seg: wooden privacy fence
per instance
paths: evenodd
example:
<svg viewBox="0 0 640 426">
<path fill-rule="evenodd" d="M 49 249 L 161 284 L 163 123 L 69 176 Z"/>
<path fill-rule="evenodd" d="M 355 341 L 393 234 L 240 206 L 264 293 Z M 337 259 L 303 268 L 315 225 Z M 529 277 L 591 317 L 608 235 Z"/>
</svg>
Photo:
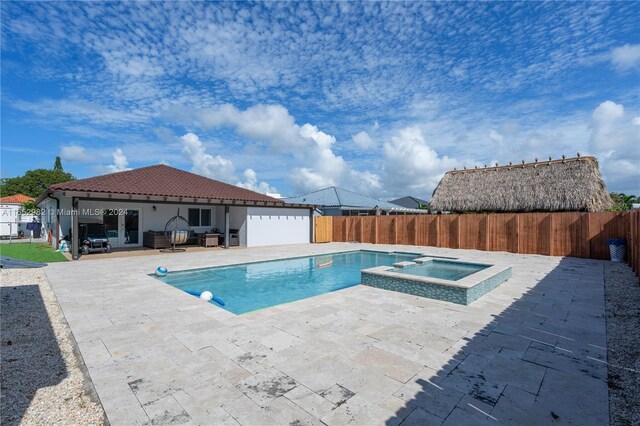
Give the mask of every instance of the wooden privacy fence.
<svg viewBox="0 0 640 426">
<path fill-rule="evenodd" d="M 314 242 L 318 243 L 333 242 L 333 216 L 320 216 L 315 218 Z"/>
<path fill-rule="evenodd" d="M 640 269 L 640 233 L 640 211 L 620 213 L 605 212 L 599 213 L 531 213 L 442 215 L 315 217 L 315 242 L 346 242 L 353 241 L 378 244 L 399 244 L 493 251 L 505 251 L 514 253 L 604 259 L 609 259 L 608 238 L 625 238 L 627 242 L 627 258 L 637 274 Z"/>
</svg>

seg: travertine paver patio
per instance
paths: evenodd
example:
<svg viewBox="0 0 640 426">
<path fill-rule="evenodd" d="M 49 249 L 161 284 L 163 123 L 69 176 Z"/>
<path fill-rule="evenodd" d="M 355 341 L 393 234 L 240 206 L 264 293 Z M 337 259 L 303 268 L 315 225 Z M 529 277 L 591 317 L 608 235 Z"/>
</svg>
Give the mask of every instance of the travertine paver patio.
<svg viewBox="0 0 640 426">
<path fill-rule="evenodd" d="M 609 424 L 603 289 L 603 262 L 591 260 L 417 247 L 333 243 L 125 258 L 53 264 L 45 268 L 75 337 L 111 424 L 238 424 L 249 425 L 294 424 L 362 425 L 493 424 L 498 422 L 522 424 Z M 146 275 L 162 264 L 173 270 L 358 249 L 420 251 L 512 266 L 513 278 L 468 307 L 360 286 L 243 315 L 236 316 Z"/>
</svg>

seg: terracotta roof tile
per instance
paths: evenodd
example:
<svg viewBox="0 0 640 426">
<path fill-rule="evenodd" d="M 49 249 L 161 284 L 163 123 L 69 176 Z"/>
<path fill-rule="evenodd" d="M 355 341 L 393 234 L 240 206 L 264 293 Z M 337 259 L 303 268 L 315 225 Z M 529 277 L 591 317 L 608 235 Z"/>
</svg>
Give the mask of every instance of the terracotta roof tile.
<svg viewBox="0 0 640 426">
<path fill-rule="evenodd" d="M 21 194 L 15 194 L 17 195 L 13 195 L 0 198 L 0 203 L 7 203 L 20 204 L 26 202 L 33 202 L 34 198 Z"/>
<path fill-rule="evenodd" d="M 55 184 L 49 187 L 48 191 L 73 191 L 156 196 L 176 197 L 206 199 L 219 199 L 255 202 L 264 201 L 274 203 L 284 204 L 282 201 L 262 194 L 212 179 L 165 165 L 155 165 L 131 170 Z"/>
</svg>

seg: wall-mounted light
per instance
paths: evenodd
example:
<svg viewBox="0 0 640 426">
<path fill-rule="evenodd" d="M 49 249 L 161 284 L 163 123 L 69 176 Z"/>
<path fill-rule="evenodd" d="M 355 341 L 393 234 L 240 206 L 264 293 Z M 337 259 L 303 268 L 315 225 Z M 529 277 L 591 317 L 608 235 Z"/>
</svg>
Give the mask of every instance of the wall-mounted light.
<svg viewBox="0 0 640 426">
<path fill-rule="evenodd" d="M 153 211 L 156 211 L 157 209 L 157 208 L 154 204 L 152 207 Z"/>
</svg>

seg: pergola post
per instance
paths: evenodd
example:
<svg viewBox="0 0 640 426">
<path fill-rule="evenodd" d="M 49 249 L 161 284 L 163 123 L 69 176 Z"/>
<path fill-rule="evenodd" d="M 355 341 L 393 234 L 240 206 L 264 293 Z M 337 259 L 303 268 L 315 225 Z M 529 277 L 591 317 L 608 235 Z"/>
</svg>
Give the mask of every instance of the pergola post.
<svg viewBox="0 0 640 426">
<path fill-rule="evenodd" d="M 71 210 L 72 218 L 71 216 L 72 224 L 71 240 L 72 259 L 76 261 L 79 257 L 79 244 L 78 233 L 79 235 L 78 210 L 79 200 L 74 197 L 72 200 L 72 212 Z"/>
<path fill-rule="evenodd" d="M 229 248 L 230 244 L 230 229 L 229 231 L 230 223 L 230 212 L 229 205 L 225 205 L 225 248 Z"/>
</svg>

